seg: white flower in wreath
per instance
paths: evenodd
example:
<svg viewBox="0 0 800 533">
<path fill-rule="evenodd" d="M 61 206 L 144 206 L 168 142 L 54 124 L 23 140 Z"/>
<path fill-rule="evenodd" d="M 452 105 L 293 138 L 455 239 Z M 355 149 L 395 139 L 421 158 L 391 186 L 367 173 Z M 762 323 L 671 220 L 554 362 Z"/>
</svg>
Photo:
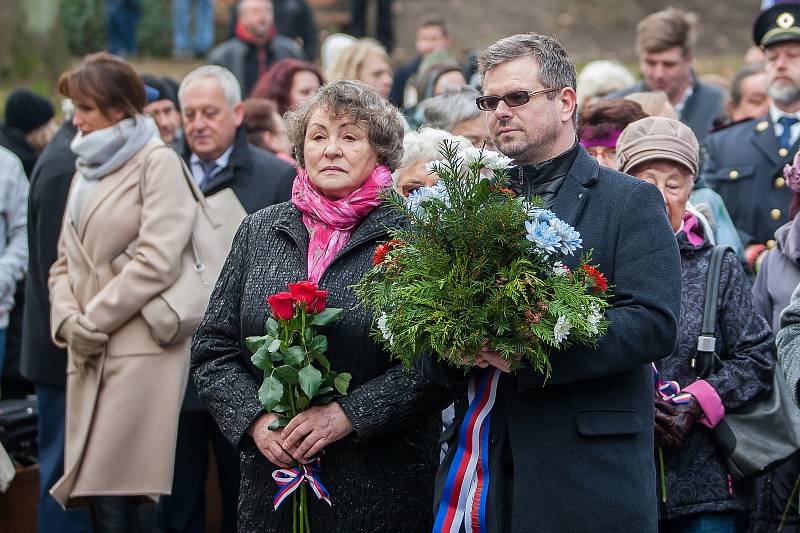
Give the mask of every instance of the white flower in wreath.
<svg viewBox="0 0 800 533">
<path fill-rule="evenodd" d="M 560 343 L 566 340 L 572 328 L 572 325 L 568 318 L 562 315 L 558 318 L 556 323 L 554 327 L 554 335 L 556 342 Z"/>
<path fill-rule="evenodd" d="M 479 162 L 481 167 L 496 171 L 503 170 L 511 166 L 513 162 L 512 159 L 501 154 L 490 150 L 473 147 L 469 147 L 460 152 L 458 156 L 463 166 L 468 167 Z"/>
<path fill-rule="evenodd" d="M 377 321 L 377 325 L 383 336 L 390 344 L 393 344 L 393 335 L 388 327 L 387 322 L 388 318 L 386 313 L 382 313 Z"/>
<path fill-rule="evenodd" d="M 447 168 L 447 160 L 435 160 L 434 161 L 430 161 L 425 164 L 426 169 L 429 174 L 432 173 L 441 174 L 441 172 Z"/>
<path fill-rule="evenodd" d="M 587 318 L 587 322 L 589 327 L 589 331 L 594 334 L 598 334 L 598 326 L 603 317 L 603 315 L 595 304 L 591 306 L 591 311 Z"/>
<path fill-rule="evenodd" d="M 570 273 L 570 269 L 561 261 L 557 261 L 553 266 L 553 272 L 556 276 L 561 277 L 565 277 Z"/>
</svg>

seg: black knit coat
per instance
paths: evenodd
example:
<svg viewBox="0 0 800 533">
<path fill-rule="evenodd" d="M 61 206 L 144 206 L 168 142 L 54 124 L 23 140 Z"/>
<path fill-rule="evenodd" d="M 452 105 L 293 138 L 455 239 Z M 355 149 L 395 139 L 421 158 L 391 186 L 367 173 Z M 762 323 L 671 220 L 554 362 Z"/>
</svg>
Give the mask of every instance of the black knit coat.
<svg viewBox="0 0 800 533">
<path fill-rule="evenodd" d="M 309 509 L 312 532 L 429 532 L 432 525 L 433 482 L 438 462 L 439 413 L 451 399 L 443 389 L 396 365 L 369 335 L 371 315 L 358 305 L 352 287 L 371 266 L 375 245 L 388 239 L 387 228 L 399 223 L 398 215 L 388 207 L 379 207 L 366 217 L 321 277 L 320 288 L 329 291 L 327 306 L 345 308 L 344 319 L 324 329 L 329 341 L 328 357 L 334 370 L 353 374 L 349 395 L 337 400 L 354 426 L 353 434 L 326 447 L 322 460 L 321 479 L 331 494 L 332 508 L 309 494 Z M 306 279 L 308 236 L 300 211 L 290 203 L 279 203 L 247 217 L 241 225 L 192 347 L 192 375 L 198 391 L 225 435 L 240 449 L 242 479 L 239 506 L 239 532 L 291 532 L 291 501 L 274 512 L 271 505 L 277 487 L 270 475 L 276 468 L 260 452 L 245 430 L 262 411 L 257 392 L 262 380 L 262 372 L 252 365 L 243 341 L 248 336 L 263 335 L 268 311 L 266 296 L 287 290 L 287 283 Z"/>
<path fill-rule="evenodd" d="M 734 252 L 726 252 L 722 265 L 717 306 L 716 347 L 723 365 L 706 379 L 718 394 L 727 413 L 759 400 L 771 389 L 775 361 L 770 326 L 754 309 L 750 283 Z M 677 451 L 664 451 L 667 501 L 661 505 L 661 518 L 672 519 L 701 513 L 742 511 L 747 507 L 746 501 L 729 481 L 727 466 L 714 444 L 712 430 L 696 422 L 690 430 L 682 448 Z M 676 350 L 672 355 L 656 363 L 662 380 L 675 380 L 684 388 L 698 379 L 689 362 L 696 352 L 697 338 L 701 331 L 705 290 L 712 247 L 706 242 L 698 246 L 690 244 L 682 231 L 677 235 L 681 256 L 681 312 Z"/>
</svg>

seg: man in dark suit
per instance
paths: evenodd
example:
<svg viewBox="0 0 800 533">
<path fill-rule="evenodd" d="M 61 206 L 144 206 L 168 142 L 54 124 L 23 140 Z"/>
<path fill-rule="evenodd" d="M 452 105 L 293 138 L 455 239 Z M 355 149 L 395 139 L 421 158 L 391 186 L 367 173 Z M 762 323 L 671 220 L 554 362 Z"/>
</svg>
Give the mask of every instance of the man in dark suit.
<svg viewBox="0 0 800 533">
<path fill-rule="evenodd" d="M 198 185 L 209 196 L 225 188 L 231 188 L 248 214 L 268 206 L 289 200 L 296 171 L 294 167 L 266 151 L 247 143 L 243 126 L 244 110 L 238 91 L 239 87 L 237 80 L 228 70 L 218 66 L 208 65 L 192 71 L 181 83 L 179 94 L 187 150 L 184 156 Z"/>
<path fill-rule="evenodd" d="M 636 33 L 636 48 L 639 59 L 639 67 L 644 79 L 628 89 L 610 94 L 607 98 L 619 98 L 634 92 L 664 91 L 678 114 L 680 120 L 691 128 L 701 143 L 713 128 L 714 120 L 723 113 L 725 96 L 723 90 L 698 81 L 693 72 L 694 52 L 696 37 L 696 21 L 694 16 L 674 8 L 669 8 L 649 15 L 638 23 Z"/>
<path fill-rule="evenodd" d="M 294 167 L 263 150 L 247 143 L 244 129 L 240 87 L 232 73 L 222 67 L 210 65 L 198 68 L 187 75 L 182 82 L 178 94 L 183 121 L 186 149 L 183 156 L 201 190 L 208 196 L 227 188 L 233 191 L 248 214 L 274 204 L 289 200 L 296 171 Z M 159 525 L 168 532 L 203 533 L 205 529 L 204 485 L 208 467 L 208 443 L 210 439 L 215 454 L 223 504 L 223 533 L 236 532 L 239 473 L 239 453 L 223 436 L 190 382 L 180 417 L 174 481 L 172 495 L 162 498 L 159 503 Z"/>
<path fill-rule="evenodd" d="M 21 374 L 35 384 L 39 409 L 39 428 L 38 439 L 40 487 L 37 514 L 37 528 L 38 532 L 87 533 L 91 530 L 88 510 L 64 511 L 49 493 L 49 489 L 63 474 L 66 397 L 66 374 L 67 352 L 53 344 L 50 333 L 50 306 L 48 286 L 49 269 L 57 258 L 57 245 L 72 178 L 75 172 L 75 155 L 70 149 L 70 143 L 78 131 L 67 119 L 40 156 L 32 172 L 28 202 L 28 275 L 25 287 L 25 301 L 21 356 Z"/>
<path fill-rule="evenodd" d="M 533 533 L 537 532 L 620 531 L 656 533 L 658 519 L 653 453 L 654 445 L 653 380 L 649 363 L 670 354 L 674 348 L 680 304 L 680 263 L 677 245 L 659 191 L 651 185 L 599 165 L 575 140 L 575 66 L 555 38 L 527 33 L 501 39 L 479 54 L 479 71 L 483 79 L 483 95 L 478 106 L 488 112 L 488 125 L 496 147 L 519 165 L 510 172 L 516 189 L 527 197 L 540 196 L 549 209 L 580 232 L 584 250 L 593 250 L 593 259 L 613 287 L 612 307 L 605 314 L 611 324 L 596 348 L 578 346 L 549 354 L 553 372 L 545 384 L 544 375 L 526 367 L 513 375 L 499 354 L 489 350 L 478 353 L 478 367 L 494 366 L 501 370 L 487 438 L 489 445 L 489 480 L 486 525 L 489 532 Z M 463 386 L 463 374 L 425 360 L 423 369 L 430 377 L 453 387 Z M 453 441 L 437 478 L 437 509 L 456 448 Z M 579 258 L 572 256 L 566 265 L 573 269 Z M 456 412 L 463 418 L 464 400 Z"/>
<path fill-rule="evenodd" d="M 772 99 L 768 113 L 760 118 L 740 122 L 709 135 L 705 144 L 706 155 L 701 175 L 723 198 L 744 245 L 746 260 L 752 266 L 757 266 L 761 254 L 775 246 L 774 232 L 788 221 L 792 193 L 783 176 L 783 169 L 800 147 L 800 23 L 800 3 L 779 3 L 758 15 L 753 31 L 755 44 L 765 49 L 768 92 Z"/>
</svg>

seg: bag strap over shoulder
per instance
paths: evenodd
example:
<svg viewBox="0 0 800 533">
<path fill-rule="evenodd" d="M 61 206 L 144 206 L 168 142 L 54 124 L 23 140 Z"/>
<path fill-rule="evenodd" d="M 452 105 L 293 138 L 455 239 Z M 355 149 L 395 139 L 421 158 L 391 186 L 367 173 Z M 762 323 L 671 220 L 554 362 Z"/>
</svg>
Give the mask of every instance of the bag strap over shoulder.
<svg viewBox="0 0 800 533">
<path fill-rule="evenodd" d="M 183 176 L 188 186 L 193 197 L 202 211 L 204 215 L 209 221 L 212 227 L 217 228 L 223 223 L 216 218 L 206 199 L 205 195 L 200 189 L 195 181 L 190 169 L 180 155 L 176 153 L 180 162 L 182 168 Z M 167 145 L 159 145 L 151 151 L 148 157 L 157 149 L 175 150 Z"/>
<path fill-rule="evenodd" d="M 720 277 L 724 255 L 730 247 L 718 245 L 713 248 L 709 263 L 705 293 L 701 333 L 698 338 L 695 356 L 690 365 L 695 369 L 699 378 L 705 378 L 714 372 L 716 364 L 716 342 L 717 304 L 719 293 Z"/>
</svg>

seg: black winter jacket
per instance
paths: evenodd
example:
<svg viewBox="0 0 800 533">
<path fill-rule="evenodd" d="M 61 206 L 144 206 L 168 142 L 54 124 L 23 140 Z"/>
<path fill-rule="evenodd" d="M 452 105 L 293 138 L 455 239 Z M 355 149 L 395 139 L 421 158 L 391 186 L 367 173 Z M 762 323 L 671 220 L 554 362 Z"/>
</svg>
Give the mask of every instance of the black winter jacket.
<svg viewBox="0 0 800 533">
<path fill-rule="evenodd" d="M 352 287 L 370 267 L 376 243 L 389 239 L 386 228 L 398 224 L 398 215 L 388 206 L 374 210 L 353 232 L 347 245 L 339 252 L 320 280 L 319 287 L 329 291 L 328 306 L 346 309 L 343 319 L 326 329 L 332 368 L 352 373 L 350 394 L 337 400 L 354 426 L 353 434 L 326 447 L 322 460 L 321 479 L 331 494 L 332 508 L 311 495 L 308 508 L 313 532 L 429 532 L 432 525 L 431 503 L 439 452 L 440 411 L 452 398 L 441 388 L 394 364 L 370 336 L 371 315 L 357 303 Z M 192 375 L 198 391 L 225 435 L 241 452 L 241 490 L 239 504 L 239 532 L 291 532 L 291 501 L 274 512 L 271 504 L 277 488 L 270 475 L 275 468 L 260 452 L 245 431 L 262 410 L 257 396 L 263 373 L 252 365 L 243 341 L 248 336 L 263 335 L 268 309 L 266 296 L 287 290 L 287 283 L 306 279 L 308 236 L 300 211 L 289 202 L 266 208 L 246 218 L 239 230 L 192 347 Z"/>
<path fill-rule="evenodd" d="M 75 171 L 76 155 L 68 148 L 77 131 L 67 119 L 40 156 L 32 174 L 28 203 L 28 237 L 29 251 L 28 272 L 25 290 L 25 301 L 21 358 L 21 373 L 32 382 L 65 388 L 67 355 L 65 350 L 54 345 L 50 333 L 50 306 L 48 284 L 49 270 L 57 257 L 57 246 L 70 187 Z"/>
</svg>

